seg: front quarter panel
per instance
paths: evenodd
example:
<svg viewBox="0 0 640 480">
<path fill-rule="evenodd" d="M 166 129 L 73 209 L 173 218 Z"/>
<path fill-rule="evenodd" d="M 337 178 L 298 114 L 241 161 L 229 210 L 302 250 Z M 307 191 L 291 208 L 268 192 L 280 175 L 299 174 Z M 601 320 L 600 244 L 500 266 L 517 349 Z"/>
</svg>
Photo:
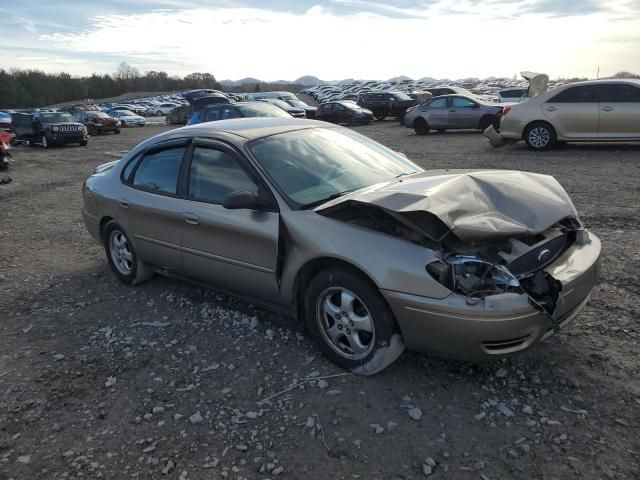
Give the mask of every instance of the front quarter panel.
<svg viewBox="0 0 640 480">
<path fill-rule="evenodd" d="M 441 299 L 447 297 L 451 292 L 432 278 L 426 271 L 426 265 L 437 258 L 437 254 L 430 249 L 372 230 L 325 217 L 313 211 L 282 211 L 281 216 L 287 237 L 287 243 L 282 274 L 282 299 L 285 304 L 293 301 L 296 277 L 301 270 L 308 262 L 319 259 L 336 259 L 350 264 L 364 273 L 381 289 L 388 290 Z"/>
</svg>

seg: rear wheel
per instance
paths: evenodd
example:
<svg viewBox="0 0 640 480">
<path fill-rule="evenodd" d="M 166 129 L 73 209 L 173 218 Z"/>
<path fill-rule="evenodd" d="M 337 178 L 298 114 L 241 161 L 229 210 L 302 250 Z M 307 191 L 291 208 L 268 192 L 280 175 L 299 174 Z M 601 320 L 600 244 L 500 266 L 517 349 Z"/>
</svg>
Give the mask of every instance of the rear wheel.
<svg viewBox="0 0 640 480">
<path fill-rule="evenodd" d="M 490 126 L 494 125 L 495 120 L 495 116 L 489 115 L 485 115 L 487 116 L 482 117 L 479 123 L 479 127 L 484 133 L 484 130 Z"/>
<path fill-rule="evenodd" d="M 417 135 L 427 135 L 429 132 L 429 127 L 427 121 L 422 118 L 418 118 L 418 119 L 414 121 L 414 130 Z"/>
<path fill-rule="evenodd" d="M 114 132 L 114 134 L 120 134 L 120 129 L 115 129 Z"/>
<path fill-rule="evenodd" d="M 387 114 L 383 112 L 379 112 L 375 113 L 375 117 L 378 121 L 382 121 L 387 118 Z"/>
<path fill-rule="evenodd" d="M 157 112 L 156 110 L 156 116 L 162 116 L 162 111 L 158 110 Z"/>
<path fill-rule="evenodd" d="M 358 273 L 338 267 L 326 269 L 317 274 L 308 285 L 304 300 L 305 318 L 308 330 L 325 356 L 344 369 L 360 374 L 369 375 L 377 373 L 397 359 L 404 349 L 404 344 L 400 336 L 393 314 L 378 290 L 370 281 Z"/>
<path fill-rule="evenodd" d="M 79 145 L 81 146 L 85 146 L 89 143 L 88 142 L 87 140 L 83 140 L 79 142 Z"/>
<path fill-rule="evenodd" d="M 555 129 L 549 124 L 545 122 L 534 122 L 525 129 L 524 136 L 524 140 L 528 147 L 534 150 L 539 151 L 547 150 L 555 146 L 557 139 Z"/>
<path fill-rule="evenodd" d="M 150 278 L 154 274 L 145 264 L 138 259 L 132 244 L 123 229 L 116 223 L 112 221 L 105 226 L 103 238 L 105 251 L 108 261 L 113 272 L 120 281 L 129 285 L 140 283 Z"/>
</svg>

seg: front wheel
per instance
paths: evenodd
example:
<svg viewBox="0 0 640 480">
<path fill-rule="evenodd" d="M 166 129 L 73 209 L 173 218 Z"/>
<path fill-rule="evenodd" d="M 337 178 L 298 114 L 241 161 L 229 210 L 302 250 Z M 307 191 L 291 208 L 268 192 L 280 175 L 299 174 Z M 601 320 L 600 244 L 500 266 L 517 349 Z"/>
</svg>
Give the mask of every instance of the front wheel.
<svg viewBox="0 0 640 480">
<path fill-rule="evenodd" d="M 536 122 L 526 127 L 524 134 L 524 140 L 528 147 L 534 150 L 539 151 L 547 150 L 553 148 L 557 142 L 557 138 L 555 130 L 551 125 L 545 122 Z"/>
<path fill-rule="evenodd" d="M 79 145 L 81 146 L 85 146 L 89 143 L 88 142 L 87 140 L 83 140 L 79 142 Z"/>
<path fill-rule="evenodd" d="M 305 319 L 308 330 L 323 354 L 340 367 L 357 374 L 368 375 L 378 373 L 398 358 L 404 350 L 404 345 L 396 324 L 393 314 L 377 288 L 361 275 L 346 269 L 338 268 L 330 268 L 317 274 L 308 285 L 304 302 Z"/>
<path fill-rule="evenodd" d="M 114 132 L 114 134 L 120 134 L 120 129 L 115 129 Z"/>
<path fill-rule="evenodd" d="M 383 112 L 379 112 L 375 114 L 375 118 L 379 121 L 383 121 L 387 116 L 387 114 Z"/>
<path fill-rule="evenodd" d="M 105 251 L 108 261 L 113 272 L 120 281 L 128 285 L 140 283 L 148 279 L 152 276 L 152 271 L 142 262 L 138 258 L 132 244 L 123 229 L 116 223 L 112 221 L 105 226 L 103 238 Z"/>
<path fill-rule="evenodd" d="M 162 116 L 162 111 L 158 110 L 156 113 L 156 116 Z"/>
<path fill-rule="evenodd" d="M 426 121 L 422 118 L 418 118 L 418 119 L 414 121 L 414 130 L 417 135 L 427 135 L 429 132 L 429 126 Z"/>
</svg>

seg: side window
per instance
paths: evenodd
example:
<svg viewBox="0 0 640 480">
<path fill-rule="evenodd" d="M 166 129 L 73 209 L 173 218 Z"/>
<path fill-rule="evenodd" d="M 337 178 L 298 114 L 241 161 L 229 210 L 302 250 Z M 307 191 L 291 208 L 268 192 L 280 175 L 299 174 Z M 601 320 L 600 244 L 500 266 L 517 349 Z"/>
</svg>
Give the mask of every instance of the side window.
<svg viewBox="0 0 640 480">
<path fill-rule="evenodd" d="M 598 87 L 597 85 L 583 85 L 581 86 L 570 87 L 556 95 L 548 101 L 551 103 L 595 103 L 599 102 Z"/>
<path fill-rule="evenodd" d="M 324 111 L 330 112 L 334 110 L 334 104 L 325 104 L 323 108 Z"/>
<path fill-rule="evenodd" d="M 601 87 L 601 102 L 610 103 L 621 103 L 625 102 L 634 103 L 640 103 L 640 87 L 636 87 L 628 84 L 603 84 Z"/>
<path fill-rule="evenodd" d="M 437 98 L 433 100 L 428 104 L 429 108 L 447 108 L 447 99 L 445 98 Z"/>
<path fill-rule="evenodd" d="M 462 97 L 454 97 L 452 100 L 452 106 L 456 108 L 473 108 L 476 104 L 476 103 L 466 98 Z"/>
<path fill-rule="evenodd" d="M 186 149 L 186 147 L 177 147 L 146 154 L 136 169 L 133 180 L 134 186 L 155 192 L 175 195 L 177 192 L 177 186 L 181 163 Z"/>
<path fill-rule="evenodd" d="M 227 107 L 221 110 L 221 119 L 228 119 L 239 118 L 240 116 L 235 107 Z"/>
<path fill-rule="evenodd" d="M 345 111 L 346 109 L 343 105 L 337 104 L 334 105 L 334 110 L 339 111 Z"/>
<path fill-rule="evenodd" d="M 190 170 L 188 198 L 218 204 L 222 204 L 228 195 L 236 191 L 248 191 L 258 195 L 258 187 L 231 155 L 219 150 L 197 147 L 194 151 Z"/>
<path fill-rule="evenodd" d="M 217 109 L 206 109 L 202 114 L 202 118 L 203 122 L 216 121 L 220 119 L 220 110 L 216 108 Z"/>
</svg>

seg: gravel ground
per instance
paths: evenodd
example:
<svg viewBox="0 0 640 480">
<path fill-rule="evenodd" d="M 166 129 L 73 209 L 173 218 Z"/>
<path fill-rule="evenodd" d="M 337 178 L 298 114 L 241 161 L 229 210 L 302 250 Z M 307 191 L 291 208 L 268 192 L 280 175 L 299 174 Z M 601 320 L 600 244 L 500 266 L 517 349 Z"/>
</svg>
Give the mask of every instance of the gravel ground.
<svg viewBox="0 0 640 480">
<path fill-rule="evenodd" d="M 515 168 L 554 175 L 568 190 L 587 225 L 603 239 L 604 255 L 602 278 L 587 309 L 561 333 L 520 356 L 488 363 L 467 363 L 407 352 L 387 370 L 373 377 L 348 376 L 320 356 L 301 325 L 213 291 L 158 277 L 138 287 L 123 287 L 111 274 L 102 250 L 85 232 L 80 213 L 82 181 L 96 165 L 116 158 L 143 139 L 169 128 L 160 124 L 90 139 L 89 147 L 15 148 L 12 169 L 13 184 L 0 185 L 1 218 L 0 229 L 0 479 L 267 479 L 398 479 L 638 479 L 640 470 L 639 290 L 640 226 L 639 213 L 640 145 L 569 145 L 547 153 L 534 154 L 520 145 L 493 150 L 477 132 L 433 134 L 422 138 L 391 120 L 356 129 L 407 155 L 426 168 Z"/>
</svg>

